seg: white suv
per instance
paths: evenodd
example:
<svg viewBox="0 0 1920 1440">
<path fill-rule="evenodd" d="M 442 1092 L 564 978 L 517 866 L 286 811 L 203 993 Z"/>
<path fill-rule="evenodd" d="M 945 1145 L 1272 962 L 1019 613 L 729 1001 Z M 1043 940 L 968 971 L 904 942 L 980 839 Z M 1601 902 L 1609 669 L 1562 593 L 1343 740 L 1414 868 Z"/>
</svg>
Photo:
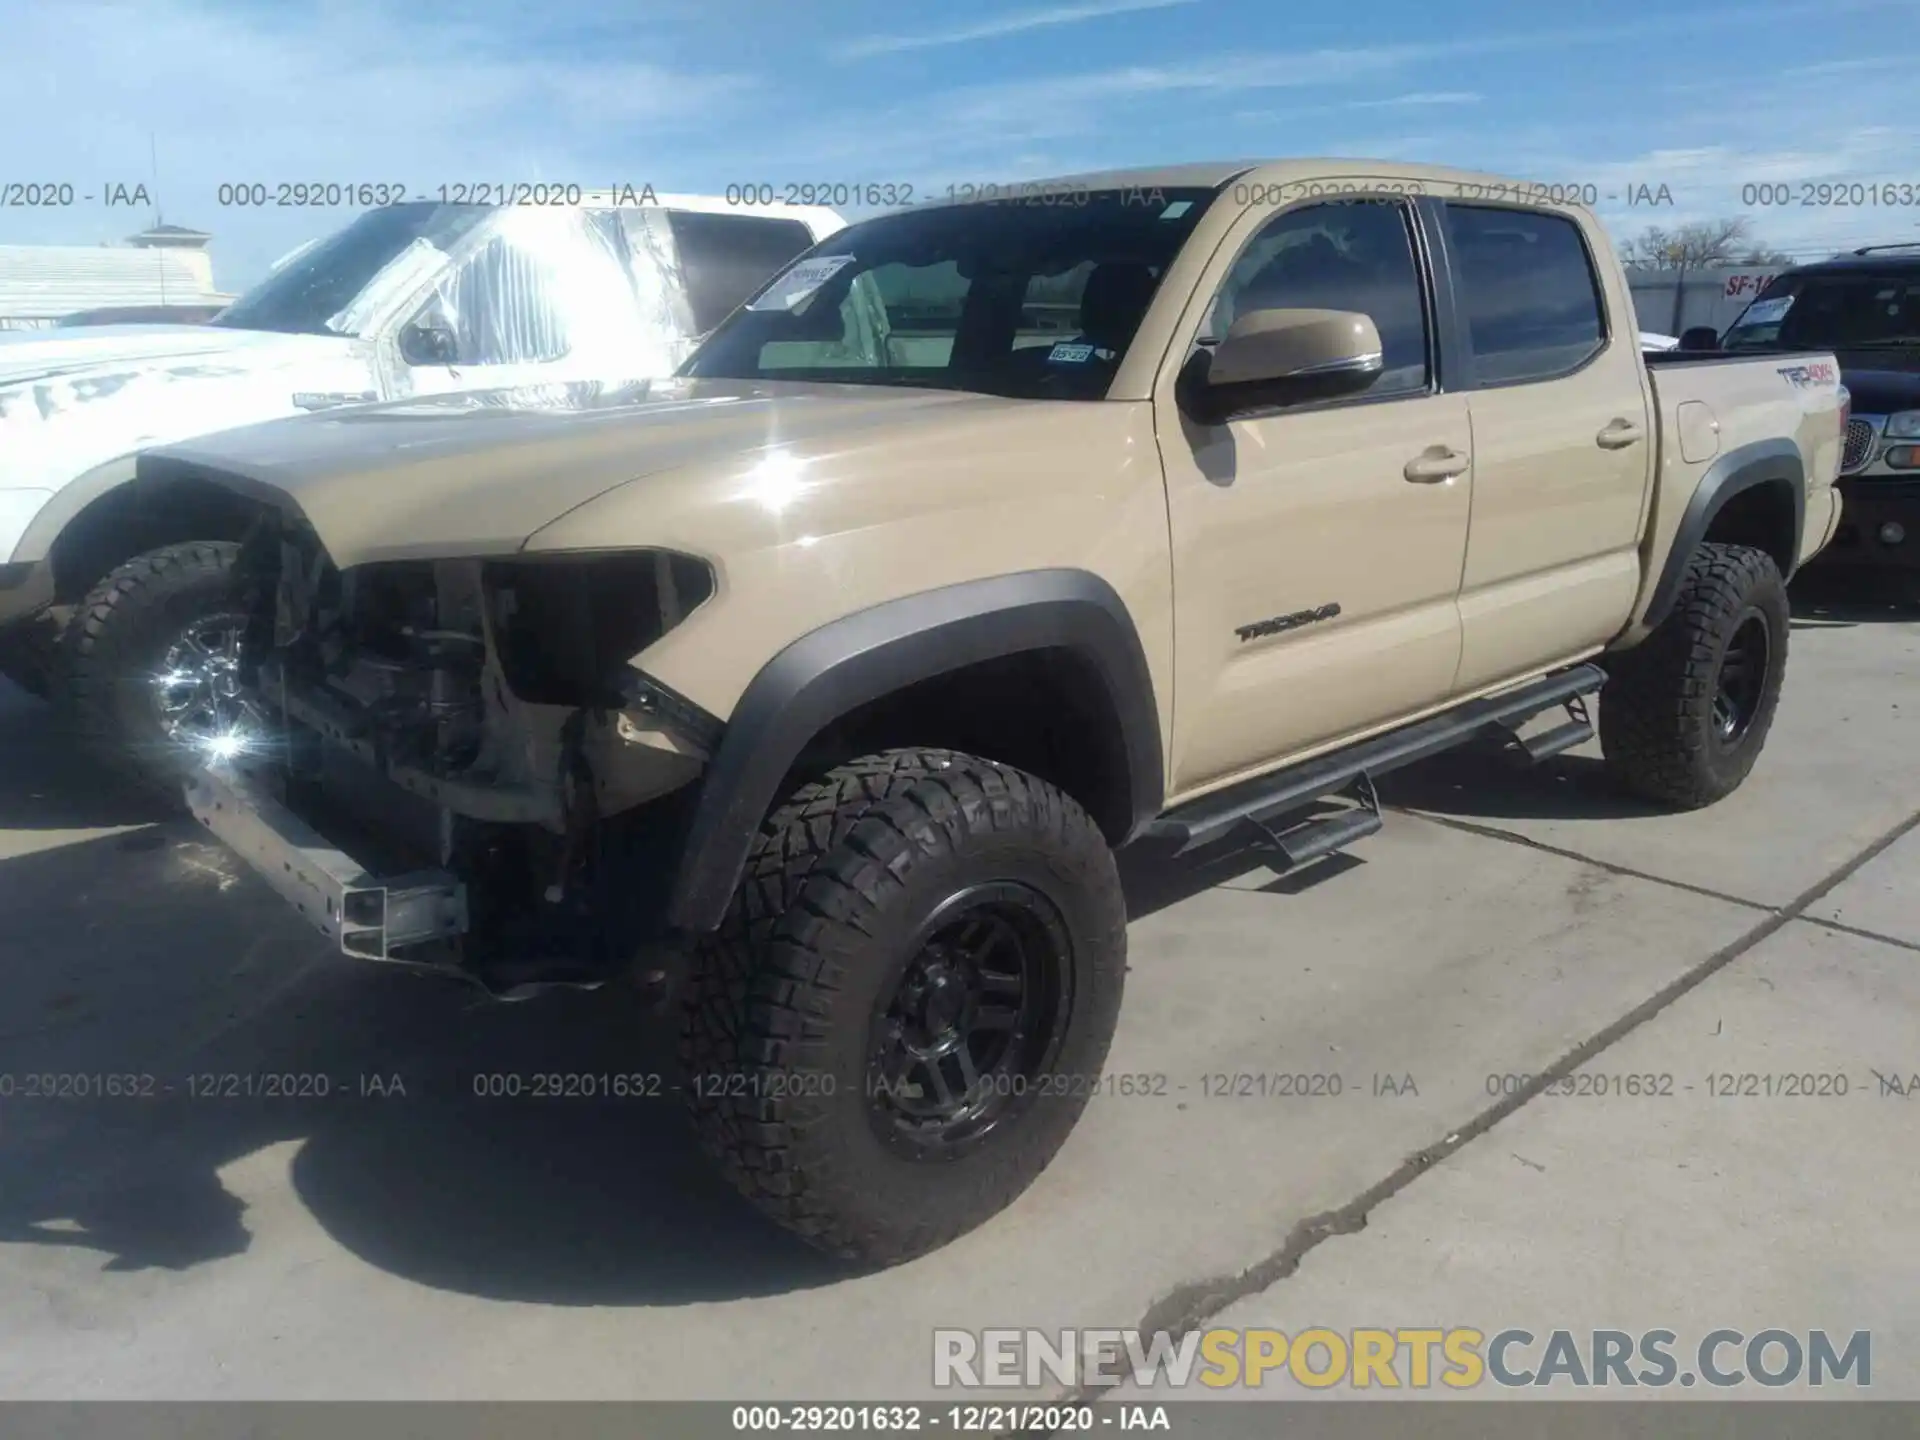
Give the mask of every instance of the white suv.
<svg viewBox="0 0 1920 1440">
<path fill-rule="evenodd" d="M 557 385 L 623 386 L 671 373 L 698 340 L 782 266 L 845 223 L 828 208 L 737 205 L 712 197 L 625 193 L 558 206 L 404 203 L 368 210 L 339 231 L 288 254 L 260 282 L 205 325 L 121 325 L 25 332 L 0 337 L 0 671 L 35 693 L 69 697 L 82 735 L 114 745 L 204 740 L 228 723 L 226 659 L 238 639 L 223 608 L 238 519 L 218 486 L 171 485 L 161 494 L 133 482 L 138 451 L 258 421 L 334 407 L 439 394 Z"/>
</svg>

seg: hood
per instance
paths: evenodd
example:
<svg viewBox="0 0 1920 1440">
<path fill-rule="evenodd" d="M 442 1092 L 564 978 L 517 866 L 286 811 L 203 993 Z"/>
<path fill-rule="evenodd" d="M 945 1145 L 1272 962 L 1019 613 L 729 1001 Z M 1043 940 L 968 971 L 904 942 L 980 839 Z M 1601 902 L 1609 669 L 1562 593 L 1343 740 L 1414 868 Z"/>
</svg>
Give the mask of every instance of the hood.
<svg viewBox="0 0 1920 1440">
<path fill-rule="evenodd" d="M 373 399 L 371 348 L 345 336 L 291 335 L 200 326 L 134 325 L 31 333 L 0 342 L 0 487 L 57 489 L 92 467 L 146 446 L 275 416 L 299 413 L 302 392 L 365 400 Z"/>
<path fill-rule="evenodd" d="M 1842 382 L 1850 392 L 1852 413 L 1859 415 L 1883 415 L 1902 410 L 1920 409 L 1920 351 L 1916 352 L 1912 369 L 1889 367 L 1889 351 L 1840 353 Z"/>
<path fill-rule="evenodd" d="M 285 342 L 303 340 L 336 341 L 345 337 L 294 336 L 203 325 L 130 324 L 0 333 L 0 389 L 105 366 L 118 367 L 146 366 L 183 357 L 284 347 Z"/>
<path fill-rule="evenodd" d="M 141 458 L 141 477 L 187 472 L 210 477 L 304 518 L 340 568 L 382 560 L 507 554 L 519 550 L 535 532 L 602 494 L 664 472 L 735 462 L 763 451 L 835 456 L 897 440 L 902 429 L 942 417 L 964 426 L 1063 402 L 1009 400 L 973 394 L 860 385 L 679 379 L 655 382 L 570 384 L 414 399 L 249 426 L 149 452 Z"/>
</svg>

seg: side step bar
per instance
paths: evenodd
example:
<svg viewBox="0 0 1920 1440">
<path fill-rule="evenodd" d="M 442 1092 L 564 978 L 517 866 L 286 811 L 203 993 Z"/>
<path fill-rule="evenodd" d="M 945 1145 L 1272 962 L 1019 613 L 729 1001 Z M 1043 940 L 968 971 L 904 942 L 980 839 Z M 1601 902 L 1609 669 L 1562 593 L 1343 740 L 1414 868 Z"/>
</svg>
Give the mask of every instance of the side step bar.
<svg viewBox="0 0 1920 1440">
<path fill-rule="evenodd" d="M 1294 848 L 1312 852 L 1305 858 L 1316 858 L 1380 828 L 1377 806 L 1365 803 L 1374 777 L 1459 746 L 1487 734 L 1507 732 L 1510 736 L 1531 718 L 1557 706 L 1570 706 L 1599 690 L 1608 677 L 1598 665 L 1583 664 L 1545 676 L 1509 691 L 1472 701 L 1445 712 L 1168 811 L 1144 826 L 1140 836 L 1174 843 L 1179 854 L 1221 838 L 1249 820 L 1264 830 L 1267 822 L 1350 787 L 1364 785 L 1363 808 L 1271 838 L 1291 860 Z M 1592 737 L 1582 703 L 1569 723 L 1523 743 L 1531 758 L 1544 758 Z"/>
<path fill-rule="evenodd" d="M 1565 701 L 1569 718 L 1559 725 L 1531 736 L 1519 735 L 1517 726 L 1512 728 L 1514 740 L 1529 762 L 1537 763 L 1574 748 L 1594 738 L 1595 730 L 1587 709 L 1584 695 L 1576 695 Z"/>
</svg>

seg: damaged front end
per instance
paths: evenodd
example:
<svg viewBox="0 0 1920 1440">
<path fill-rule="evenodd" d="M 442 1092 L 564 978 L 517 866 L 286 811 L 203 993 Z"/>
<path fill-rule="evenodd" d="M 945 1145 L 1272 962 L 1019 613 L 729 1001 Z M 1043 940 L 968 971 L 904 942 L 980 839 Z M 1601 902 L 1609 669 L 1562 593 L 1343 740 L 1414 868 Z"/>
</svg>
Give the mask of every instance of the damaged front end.
<svg viewBox="0 0 1920 1440">
<path fill-rule="evenodd" d="M 212 757 L 188 786 L 192 811 L 348 954 L 453 973 L 505 995 L 543 984 L 599 984 L 638 969 L 649 985 L 671 985 L 674 953 L 662 914 L 698 777 L 719 741 L 720 722 L 627 663 L 712 595 L 715 577 L 703 560 L 662 550 L 382 562 L 338 570 L 301 518 L 271 510 L 259 520 L 236 566 L 248 614 L 238 682 L 265 724 L 234 754 Z"/>
</svg>

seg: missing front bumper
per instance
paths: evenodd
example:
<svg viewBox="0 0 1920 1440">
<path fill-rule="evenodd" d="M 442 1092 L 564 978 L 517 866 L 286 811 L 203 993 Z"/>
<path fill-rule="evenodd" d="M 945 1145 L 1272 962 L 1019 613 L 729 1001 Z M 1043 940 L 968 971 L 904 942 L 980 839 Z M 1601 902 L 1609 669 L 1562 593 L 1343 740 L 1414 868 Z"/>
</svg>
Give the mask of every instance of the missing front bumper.
<svg viewBox="0 0 1920 1440">
<path fill-rule="evenodd" d="M 385 879 L 377 878 L 275 799 L 257 779 L 233 767 L 214 765 L 201 768 L 187 781 L 186 800 L 193 815 L 350 957 L 380 961 L 393 960 L 400 948 L 459 937 L 468 929 L 466 887 L 445 871 L 420 871 Z"/>
</svg>

